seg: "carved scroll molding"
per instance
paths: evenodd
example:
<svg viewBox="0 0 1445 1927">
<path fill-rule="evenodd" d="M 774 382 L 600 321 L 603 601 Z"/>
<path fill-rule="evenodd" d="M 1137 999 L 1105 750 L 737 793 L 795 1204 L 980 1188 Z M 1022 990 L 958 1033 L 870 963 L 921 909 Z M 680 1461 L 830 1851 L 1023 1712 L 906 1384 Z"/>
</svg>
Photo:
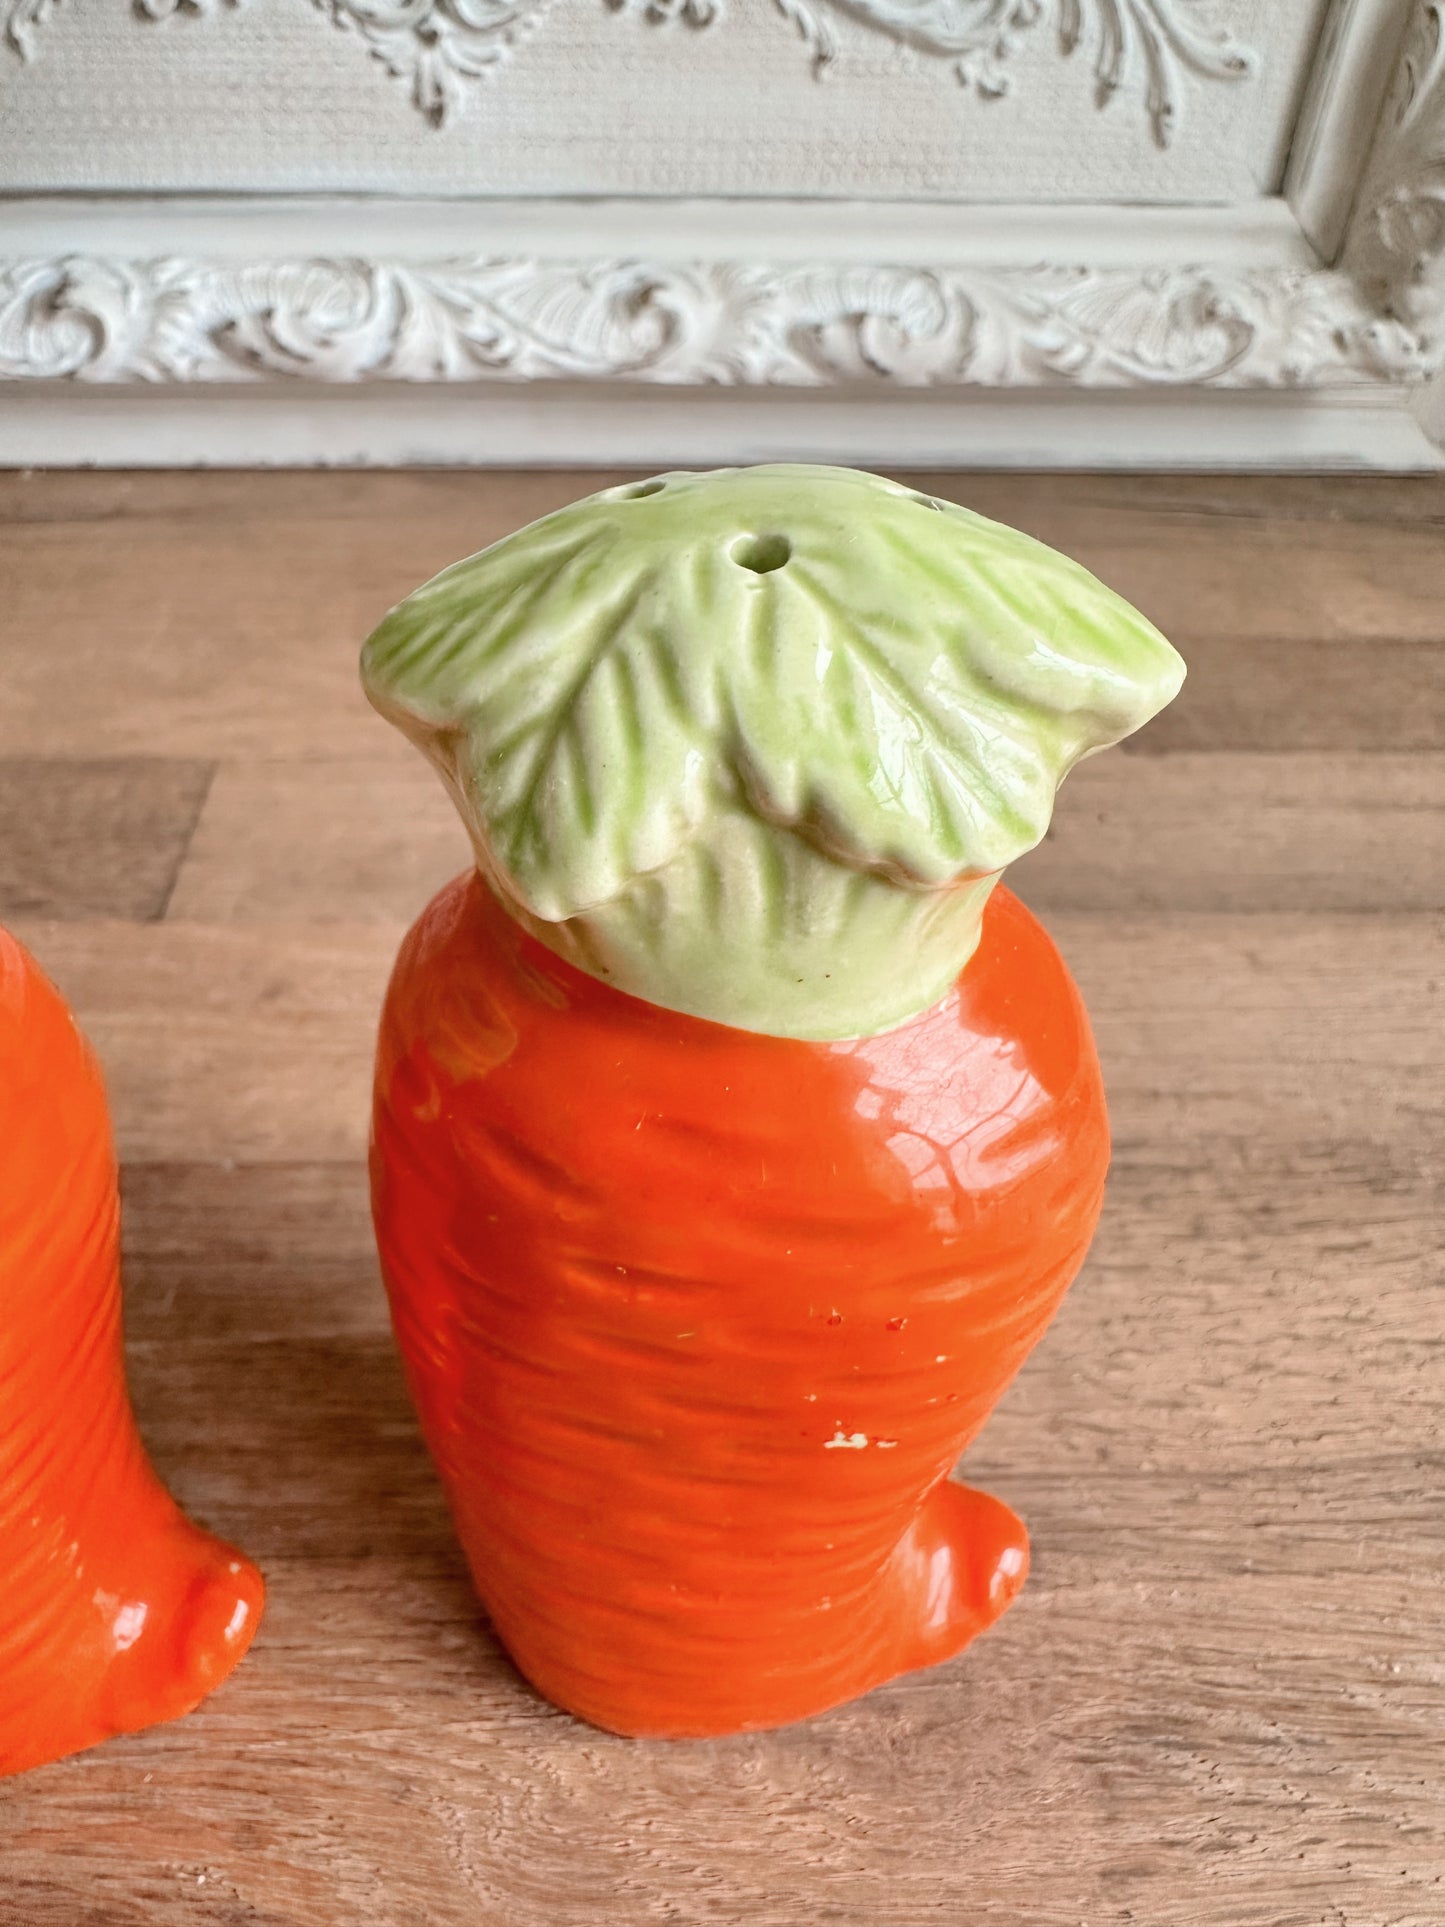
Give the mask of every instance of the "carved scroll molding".
<svg viewBox="0 0 1445 1927">
<path fill-rule="evenodd" d="M 34 57 L 37 33 L 54 8 L 57 0 L 9 0 L 4 10 L 4 38 L 12 50 L 24 61 Z"/>
<path fill-rule="evenodd" d="M 1289 388 L 1424 379 L 1440 362 L 1434 339 L 1371 307 L 1348 274 L 1295 268 L 981 269 L 570 261 L 522 258 L 430 261 L 305 259 L 233 265 L 173 257 L 141 260 L 76 255 L 0 263 L 0 379 L 121 383 L 607 381 L 809 387 L 872 385 L 951 388 Z"/>
<path fill-rule="evenodd" d="M 827 68 L 838 55 L 837 20 L 846 17 L 949 63 L 960 80 L 986 100 L 1008 92 L 1011 62 L 1026 39 L 1050 25 L 1064 56 L 1087 44 L 1092 50 L 1095 102 L 1102 109 L 1119 93 L 1141 98 L 1156 142 L 1167 146 L 1181 109 L 1186 81 L 1239 81 L 1256 71 L 1256 55 L 1230 37 L 1202 25 L 1196 0 L 774 0 L 775 7 L 796 29 L 812 53 L 815 74 Z M 470 85 L 488 75 L 547 10 L 551 0 L 312 0 L 334 24 L 355 34 L 392 75 L 407 85 L 416 108 L 434 125 L 441 125 L 462 104 Z M 724 19 L 726 0 L 606 0 L 613 12 L 640 12 L 655 23 L 676 22 L 701 30 Z M 38 29 L 60 0 L 0 0 L 5 37 L 22 59 L 34 57 Z M 180 12 L 209 13 L 238 0 L 131 0 L 135 17 L 155 21 Z"/>
<path fill-rule="evenodd" d="M 1048 21 L 1054 28 L 1061 53 L 1069 56 L 1087 42 L 1092 44 L 1096 105 L 1103 108 L 1123 89 L 1142 94 L 1154 139 L 1167 146 L 1179 114 L 1185 76 L 1220 81 L 1245 79 L 1257 69 L 1257 56 L 1231 37 L 1202 27 L 1191 0 L 830 0 L 836 10 L 952 63 L 959 79 L 985 99 L 998 98 L 1010 89 L 1009 63 L 1025 39 Z M 836 43 L 826 17 L 808 0 L 774 0 L 782 12 L 796 24 L 814 53 L 815 68 L 822 68 L 835 56 Z"/>
<path fill-rule="evenodd" d="M 1367 304 L 1414 336 L 1426 358 L 1438 366 L 1445 357 L 1445 0 L 1414 0 L 1399 64 L 1356 199 L 1341 264 L 1353 275 Z"/>
<path fill-rule="evenodd" d="M 58 7 L 59 0 L 0 0 L 0 21 L 3 25 L 3 38 L 23 62 L 33 59 L 36 53 L 38 31 Z M 131 0 L 131 13 L 141 21 L 159 22 L 181 13 L 204 15 L 237 5 L 240 0 Z"/>
<path fill-rule="evenodd" d="M 375 58 L 408 86 L 413 103 L 431 125 L 440 126 L 461 105 L 469 84 L 482 80 L 505 59 L 518 39 L 540 21 L 551 0 L 313 0 L 337 27 L 357 33 Z"/>
</svg>

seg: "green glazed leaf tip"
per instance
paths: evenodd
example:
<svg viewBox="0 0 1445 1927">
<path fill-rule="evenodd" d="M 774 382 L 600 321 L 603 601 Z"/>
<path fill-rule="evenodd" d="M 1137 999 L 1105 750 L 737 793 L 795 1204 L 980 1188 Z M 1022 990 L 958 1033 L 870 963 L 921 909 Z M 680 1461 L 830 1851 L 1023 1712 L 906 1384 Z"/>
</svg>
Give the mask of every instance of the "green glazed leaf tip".
<svg viewBox="0 0 1445 1927">
<path fill-rule="evenodd" d="M 1083 568 L 1027 536 L 954 505 L 855 470 L 784 465 L 669 476 L 604 491 L 550 515 L 446 570 L 394 608 L 365 644 L 361 673 L 371 701 L 419 742 L 441 769 L 470 828 L 484 875 L 535 934 L 575 962 L 638 996 L 729 1023 L 791 1035 L 838 1036 L 884 1028 L 937 998 L 972 951 L 983 901 L 1001 869 L 1044 836 L 1058 784 L 1077 760 L 1137 729 L 1178 692 L 1185 666 L 1157 629 Z"/>
</svg>

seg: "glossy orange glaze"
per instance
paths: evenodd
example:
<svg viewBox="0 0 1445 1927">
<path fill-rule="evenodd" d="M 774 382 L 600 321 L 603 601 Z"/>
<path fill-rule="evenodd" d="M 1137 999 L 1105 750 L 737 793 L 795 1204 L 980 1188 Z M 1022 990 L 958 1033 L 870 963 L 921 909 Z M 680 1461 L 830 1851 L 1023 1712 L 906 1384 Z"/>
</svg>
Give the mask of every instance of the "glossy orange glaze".
<svg viewBox="0 0 1445 1927">
<path fill-rule="evenodd" d="M 121 1343 L 116 1169 L 101 1074 L 66 1005 L 23 947 L 0 930 L 0 1773 L 13 1773 L 191 1709 L 229 1672 L 251 1642 L 263 1601 L 261 1576 L 238 1552 L 190 1525 L 155 1476 L 137 1434 L 126 1392 Z"/>
<path fill-rule="evenodd" d="M 1083 1005 L 1050 939 L 1005 889 L 991 899 L 980 949 L 947 999 L 897 1030 L 856 1041 L 816 1044 L 731 1029 L 638 1002 L 576 971 L 522 933 L 473 876 L 440 892 L 403 944 L 382 1018 L 374 1118 L 373 1199 L 383 1263 L 410 1384 L 482 1598 L 519 1667 L 548 1698 L 602 1726 L 633 1735 L 705 1735 L 773 1725 L 812 1713 L 956 1652 L 1003 1611 L 1025 1578 L 1028 1537 L 1009 1508 L 947 1476 L 1056 1309 L 1095 1229 L 1109 1150 L 1101 1083 Z"/>
</svg>

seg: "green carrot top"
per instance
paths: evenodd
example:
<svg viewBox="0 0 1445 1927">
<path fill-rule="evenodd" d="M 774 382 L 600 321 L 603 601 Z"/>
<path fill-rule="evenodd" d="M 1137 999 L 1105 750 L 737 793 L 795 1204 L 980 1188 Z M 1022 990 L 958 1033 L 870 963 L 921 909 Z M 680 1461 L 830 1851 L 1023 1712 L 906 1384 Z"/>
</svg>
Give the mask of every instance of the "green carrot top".
<svg viewBox="0 0 1445 1927">
<path fill-rule="evenodd" d="M 604 491 L 547 516 L 433 578 L 391 611 L 364 645 L 361 674 L 370 700 L 426 750 L 453 791 L 488 882 L 541 941 L 597 977 L 658 1004 L 759 1031 L 826 1039 L 881 1030 L 941 997 L 974 949 L 984 900 L 1004 866 L 1043 838 L 1057 786 L 1076 761 L 1139 728 L 1178 692 L 1185 666 L 1156 628 L 1081 567 L 1033 539 L 972 512 L 856 470 L 783 465 L 660 477 Z"/>
</svg>

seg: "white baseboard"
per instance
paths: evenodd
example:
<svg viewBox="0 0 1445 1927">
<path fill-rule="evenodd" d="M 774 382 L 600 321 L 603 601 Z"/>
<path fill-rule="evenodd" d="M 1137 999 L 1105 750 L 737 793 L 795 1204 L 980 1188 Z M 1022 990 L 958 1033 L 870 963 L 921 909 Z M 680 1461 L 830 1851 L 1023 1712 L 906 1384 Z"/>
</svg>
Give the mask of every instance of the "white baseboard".
<svg viewBox="0 0 1445 1927">
<path fill-rule="evenodd" d="M 1104 393 L 906 394 L 770 393 L 550 383 L 501 387 L 213 391 L 175 395 L 97 388 L 57 393 L 48 385 L 0 400 L 0 465 L 12 467 L 299 466 L 315 465 L 638 466 L 653 468 L 782 459 L 826 460 L 868 466 L 1188 469 L 1427 470 L 1445 466 L 1445 452 L 1426 438 L 1400 395 L 1351 400 L 1270 394 L 1150 395 Z"/>
<path fill-rule="evenodd" d="M 1367 299 L 1349 274 L 1323 265 L 1283 200 L 1207 208 L 1013 208 L 871 203 L 663 202 L 61 197 L 0 201 L 0 466 L 695 464 L 785 457 L 904 467 L 1439 469 L 1445 458 L 1425 430 L 1445 422 L 1445 399 L 1426 385 L 1434 343 Z"/>
</svg>

